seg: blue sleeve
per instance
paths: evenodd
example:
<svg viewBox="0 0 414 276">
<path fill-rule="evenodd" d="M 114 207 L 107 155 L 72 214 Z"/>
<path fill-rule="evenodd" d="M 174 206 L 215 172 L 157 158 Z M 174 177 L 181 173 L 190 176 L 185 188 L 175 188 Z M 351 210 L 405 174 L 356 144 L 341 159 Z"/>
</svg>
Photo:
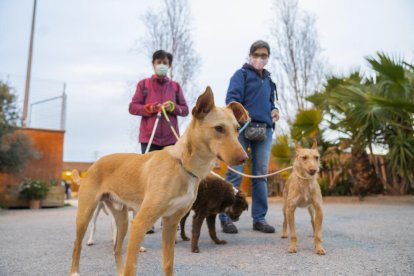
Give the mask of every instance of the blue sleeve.
<svg viewBox="0 0 414 276">
<path fill-rule="evenodd" d="M 275 109 L 279 109 L 277 105 L 275 105 L 275 98 L 277 91 L 277 87 L 275 83 L 273 82 L 271 78 L 269 78 L 270 85 L 271 89 L 270 94 L 271 92 L 270 99 L 271 111 L 273 111 Z"/>
<path fill-rule="evenodd" d="M 228 104 L 233 101 L 237 102 L 242 103 L 243 99 L 244 99 L 245 83 L 244 75 L 241 69 L 237 70 L 231 78 L 230 81 L 226 96 L 226 104 Z"/>
</svg>

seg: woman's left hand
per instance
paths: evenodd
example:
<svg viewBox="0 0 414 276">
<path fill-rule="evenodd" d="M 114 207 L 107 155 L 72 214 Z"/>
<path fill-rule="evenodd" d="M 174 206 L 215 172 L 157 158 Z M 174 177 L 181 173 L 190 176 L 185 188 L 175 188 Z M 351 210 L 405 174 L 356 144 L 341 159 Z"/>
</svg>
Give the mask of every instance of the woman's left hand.
<svg viewBox="0 0 414 276">
<path fill-rule="evenodd" d="M 166 102 L 162 104 L 162 105 L 166 111 L 171 111 L 172 107 L 171 101 L 166 101 Z"/>
</svg>

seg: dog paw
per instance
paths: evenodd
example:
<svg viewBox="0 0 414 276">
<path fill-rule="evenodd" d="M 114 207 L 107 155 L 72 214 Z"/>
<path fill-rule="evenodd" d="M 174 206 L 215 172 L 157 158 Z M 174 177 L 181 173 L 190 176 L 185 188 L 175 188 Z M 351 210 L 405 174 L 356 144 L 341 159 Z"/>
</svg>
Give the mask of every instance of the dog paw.
<svg viewBox="0 0 414 276">
<path fill-rule="evenodd" d="M 142 247 L 140 247 L 139 252 L 146 252 L 147 251 L 146 248 Z"/>
<path fill-rule="evenodd" d="M 186 237 L 182 237 L 182 240 L 185 241 L 190 241 L 190 238 Z"/>
<path fill-rule="evenodd" d="M 324 248 L 320 246 L 321 247 L 316 248 L 315 250 L 316 254 L 321 255 L 325 255 L 326 253 L 325 249 Z"/>
<path fill-rule="evenodd" d="M 221 245 L 226 244 L 228 243 L 224 240 L 218 240 L 217 239 L 216 244 Z"/>
<path fill-rule="evenodd" d="M 199 253 L 199 251 L 200 253 L 199 248 L 193 248 L 192 251 L 194 253 Z"/>
<path fill-rule="evenodd" d="M 288 238 L 288 235 L 284 233 L 282 233 L 281 238 L 283 239 Z"/>
<path fill-rule="evenodd" d="M 92 246 L 94 243 L 94 241 L 93 240 L 89 240 L 87 243 L 88 246 Z"/>
<path fill-rule="evenodd" d="M 295 246 L 289 246 L 288 251 L 290 253 L 297 253 L 297 247 Z"/>
</svg>

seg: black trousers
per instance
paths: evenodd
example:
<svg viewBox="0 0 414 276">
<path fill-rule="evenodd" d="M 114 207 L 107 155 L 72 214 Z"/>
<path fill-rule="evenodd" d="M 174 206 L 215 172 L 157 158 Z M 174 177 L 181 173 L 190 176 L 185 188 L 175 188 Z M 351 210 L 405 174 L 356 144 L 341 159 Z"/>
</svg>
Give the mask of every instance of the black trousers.
<svg viewBox="0 0 414 276">
<path fill-rule="evenodd" d="M 158 150 L 162 150 L 164 148 L 168 146 L 171 146 L 169 145 L 161 146 L 153 144 L 151 144 L 149 151 L 149 152 Z M 144 154 L 147 148 L 148 144 L 149 143 L 141 143 L 141 150 L 142 154 Z"/>
</svg>

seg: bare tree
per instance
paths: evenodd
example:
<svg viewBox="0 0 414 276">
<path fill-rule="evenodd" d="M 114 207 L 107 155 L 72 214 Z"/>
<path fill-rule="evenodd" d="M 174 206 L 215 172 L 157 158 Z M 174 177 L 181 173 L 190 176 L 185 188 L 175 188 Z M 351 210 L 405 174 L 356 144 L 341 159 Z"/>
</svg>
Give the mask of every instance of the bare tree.
<svg viewBox="0 0 414 276">
<path fill-rule="evenodd" d="M 148 10 L 142 18 L 143 22 L 146 27 L 147 31 L 144 37 L 140 41 L 140 46 L 144 48 L 148 56 L 152 56 L 153 52 L 160 49 L 166 50 L 172 54 L 174 58 L 170 73 L 170 78 L 178 82 L 181 86 L 186 96 L 188 102 L 192 102 L 196 95 L 191 92 L 196 87 L 194 79 L 196 73 L 200 68 L 201 64 L 201 60 L 198 54 L 195 50 L 191 32 L 191 12 L 187 0 L 164 0 L 161 9 L 156 11 L 152 10 Z"/>
<path fill-rule="evenodd" d="M 285 118 L 289 123 L 293 120 L 298 110 L 302 110 L 306 108 L 310 105 L 305 98 L 321 87 L 323 81 L 324 69 L 324 65 L 315 24 L 315 18 L 310 14 L 299 9 L 297 0 L 275 0 L 273 8 L 275 16 L 270 29 L 273 61 L 272 64 L 276 76 L 280 98 L 280 104 Z"/>
</svg>

